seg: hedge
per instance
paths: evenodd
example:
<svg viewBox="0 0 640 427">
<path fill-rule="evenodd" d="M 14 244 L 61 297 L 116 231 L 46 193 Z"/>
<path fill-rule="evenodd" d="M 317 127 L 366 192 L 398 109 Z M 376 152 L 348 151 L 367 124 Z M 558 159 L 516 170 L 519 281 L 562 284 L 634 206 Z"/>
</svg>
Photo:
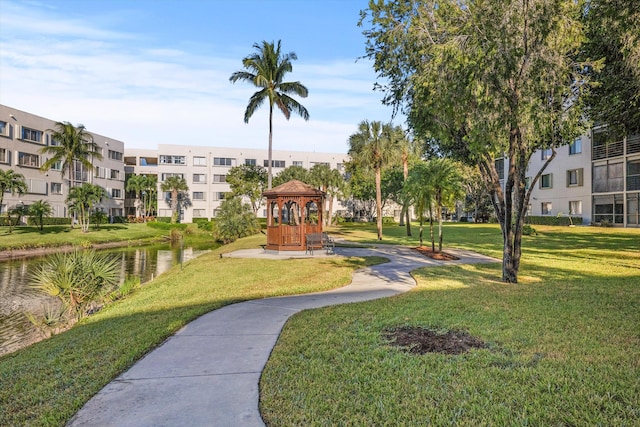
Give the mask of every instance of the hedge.
<svg viewBox="0 0 640 427">
<path fill-rule="evenodd" d="M 583 218 L 576 216 L 572 216 L 570 221 L 568 216 L 527 216 L 525 223 L 533 225 L 543 225 L 560 226 L 579 225 L 583 225 Z"/>
</svg>

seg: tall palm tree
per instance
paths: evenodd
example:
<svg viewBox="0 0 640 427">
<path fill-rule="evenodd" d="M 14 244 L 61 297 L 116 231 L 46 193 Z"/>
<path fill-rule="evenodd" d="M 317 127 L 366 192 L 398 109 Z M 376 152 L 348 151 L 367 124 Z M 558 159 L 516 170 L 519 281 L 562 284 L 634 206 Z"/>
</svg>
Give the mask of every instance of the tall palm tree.
<svg viewBox="0 0 640 427">
<path fill-rule="evenodd" d="M 272 142 L 273 116 L 274 104 L 284 115 L 288 121 L 292 111 L 300 115 L 306 122 L 309 118 L 309 114 L 306 108 L 289 95 L 297 95 L 303 98 L 308 97 L 308 89 L 298 81 L 294 82 L 283 82 L 285 74 L 292 71 L 292 61 L 297 60 L 297 56 L 293 51 L 284 55 L 281 51 L 281 40 L 276 43 L 264 41 L 260 44 L 256 43 L 252 46 L 257 50 L 242 60 L 244 70 L 234 72 L 230 78 L 230 82 L 245 81 L 252 84 L 260 89 L 251 96 L 244 115 L 244 122 L 248 123 L 255 111 L 267 100 L 269 105 L 269 133 L 268 156 L 268 177 L 267 188 L 272 189 Z"/>
<path fill-rule="evenodd" d="M 337 169 L 331 169 L 329 165 L 320 163 L 313 166 L 309 171 L 310 179 L 314 185 L 320 188 L 326 195 L 328 206 L 326 210 L 323 206 L 323 215 L 325 225 L 330 225 L 333 207 L 333 201 L 334 197 L 339 191 L 341 186 L 344 182 L 344 179 Z"/>
<path fill-rule="evenodd" d="M 352 134 L 349 138 L 349 154 L 354 162 L 365 169 L 369 168 L 373 170 L 375 174 L 376 198 L 377 230 L 377 234 L 378 240 L 382 240 L 382 206 L 381 183 L 381 172 L 398 158 L 399 154 L 397 135 L 390 124 L 383 124 L 378 121 L 371 122 L 364 120 L 359 125 L 357 133 Z"/>
<path fill-rule="evenodd" d="M 0 169 L 0 206 L 1 208 L 5 192 L 9 192 L 12 196 L 17 193 L 21 195 L 27 192 L 28 188 L 24 177 L 22 174 L 18 173 L 11 169 L 6 170 Z M 7 204 L 6 210 L 7 218 L 7 222 L 9 226 L 9 232 L 12 232 L 10 210 Z"/>
<path fill-rule="evenodd" d="M 419 159 L 419 152 L 422 146 L 422 142 L 406 137 L 403 131 L 399 126 L 394 129 L 398 134 L 399 147 L 401 152 L 401 158 L 404 182 L 406 184 L 409 173 L 409 165 L 410 161 Z M 410 212 L 409 204 L 403 201 L 400 218 L 400 227 L 406 222 L 406 232 L 407 236 L 411 236 Z"/>
<path fill-rule="evenodd" d="M 69 122 L 56 122 L 54 129 L 48 129 L 57 145 L 49 145 L 42 148 L 39 152 L 51 156 L 41 165 L 41 170 L 46 171 L 50 170 L 56 164 L 60 163 L 61 167 L 61 175 L 63 179 L 68 174 L 69 182 L 69 193 L 76 180 L 73 173 L 74 163 L 78 163 L 91 172 L 94 168 L 92 159 L 101 160 L 103 156 L 98 145 L 93 141 L 93 137 L 88 133 L 83 125 L 74 126 Z"/>
<path fill-rule="evenodd" d="M 425 213 L 429 211 L 431 225 L 433 215 L 431 215 L 434 197 L 433 182 L 432 172 L 429 168 L 427 162 L 420 162 L 413 165 L 410 171 L 404 188 L 405 198 L 407 202 L 413 204 L 419 220 L 419 238 L 420 246 L 423 246 L 423 228 Z M 432 250 L 435 251 L 435 244 L 432 237 Z M 430 235 L 434 236 L 432 230 Z"/>
<path fill-rule="evenodd" d="M 152 212 L 156 213 L 157 207 L 157 198 L 158 186 L 157 175 L 146 175 L 145 186 L 143 190 L 143 194 L 146 198 L 145 214 L 145 221 L 152 213 Z"/>
<path fill-rule="evenodd" d="M 171 176 L 166 179 L 161 185 L 162 191 L 169 192 L 171 193 L 170 201 L 170 205 L 172 210 L 172 214 L 171 223 L 176 223 L 178 219 L 179 209 L 179 196 L 181 192 L 185 192 L 189 190 L 189 188 L 185 179 L 179 176 Z"/>
</svg>

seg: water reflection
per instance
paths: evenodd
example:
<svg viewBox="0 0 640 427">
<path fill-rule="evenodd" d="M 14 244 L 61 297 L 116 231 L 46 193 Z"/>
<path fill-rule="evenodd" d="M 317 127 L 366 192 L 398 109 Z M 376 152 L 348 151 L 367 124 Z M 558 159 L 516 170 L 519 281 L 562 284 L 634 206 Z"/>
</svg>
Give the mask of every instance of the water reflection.
<svg viewBox="0 0 640 427">
<path fill-rule="evenodd" d="M 36 330 L 26 317 L 25 313 L 32 313 L 40 316 L 47 304 L 55 306 L 59 304 L 57 298 L 51 297 L 31 287 L 31 278 L 34 273 L 49 257 L 46 256 L 23 259 L 12 259 L 0 262 L 0 355 L 11 352 L 31 342 L 40 332 Z M 99 252 L 110 254 L 120 260 L 120 276 L 122 281 L 127 277 L 139 277 L 142 284 L 148 282 L 172 267 L 194 258 L 206 252 L 210 249 L 164 245 L 132 247 L 105 250 Z"/>
</svg>

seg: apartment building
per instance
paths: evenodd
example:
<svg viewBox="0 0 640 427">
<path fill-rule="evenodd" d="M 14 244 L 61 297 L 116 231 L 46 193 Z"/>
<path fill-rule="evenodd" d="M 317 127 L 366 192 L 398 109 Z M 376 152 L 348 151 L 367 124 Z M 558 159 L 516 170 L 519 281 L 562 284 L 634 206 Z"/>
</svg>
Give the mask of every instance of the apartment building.
<svg viewBox="0 0 640 427">
<path fill-rule="evenodd" d="M 28 206 L 37 200 L 47 200 L 53 208 L 53 217 L 67 217 L 68 213 L 65 201 L 68 194 L 69 183 L 68 170 L 63 179 L 61 165 L 57 165 L 49 171 L 41 171 L 40 167 L 47 159 L 47 155 L 39 153 L 43 147 L 58 144 L 51 136 L 51 131 L 55 126 L 56 121 L 5 106 L 0 104 L 0 169 L 6 170 L 11 169 L 25 177 L 28 189 L 27 193 L 22 195 L 6 193 L 0 211 L 3 213 L 20 205 Z M 89 132 L 101 151 L 103 160 L 93 159 L 94 171 L 87 170 L 79 162 L 73 165 L 72 185 L 76 186 L 88 182 L 105 188 L 109 197 L 103 200 L 97 207 L 102 209 L 110 218 L 122 216 L 124 212 L 124 183 L 125 179 L 123 159 L 124 143 L 120 141 L 91 132 Z"/>
<path fill-rule="evenodd" d="M 544 172 L 533 190 L 528 214 L 536 216 L 553 215 L 581 216 L 585 225 L 593 223 L 629 227 L 640 227 L 640 135 L 618 135 L 604 127 L 595 127 L 589 134 L 581 136 L 568 145 L 557 149 L 557 155 Z M 551 154 L 551 150 L 540 150 L 535 153 L 530 161 L 527 177 L 530 181 Z"/>
<path fill-rule="evenodd" d="M 124 161 L 126 174 L 157 175 L 159 187 L 168 177 L 179 176 L 185 179 L 189 188 L 189 198 L 192 205 L 181 211 L 181 222 L 192 222 L 194 218 L 211 218 L 216 216 L 217 210 L 224 199 L 226 193 L 231 192 L 226 176 L 230 168 L 244 164 L 268 167 L 268 153 L 266 149 L 253 149 L 234 147 L 214 147 L 192 146 L 159 144 L 157 149 L 125 149 Z M 317 164 L 326 164 L 333 169 L 344 170 L 344 164 L 347 159 L 346 153 L 328 153 L 272 150 L 272 172 L 274 176 L 289 166 L 301 166 L 308 169 Z M 158 189 L 158 217 L 171 217 L 171 209 L 167 201 L 170 196 Z M 135 199 L 126 199 L 126 215 L 135 215 Z M 266 217 L 266 208 L 262 207 L 258 212 L 258 217 Z M 341 209 L 337 200 L 334 204 L 334 209 Z"/>
</svg>

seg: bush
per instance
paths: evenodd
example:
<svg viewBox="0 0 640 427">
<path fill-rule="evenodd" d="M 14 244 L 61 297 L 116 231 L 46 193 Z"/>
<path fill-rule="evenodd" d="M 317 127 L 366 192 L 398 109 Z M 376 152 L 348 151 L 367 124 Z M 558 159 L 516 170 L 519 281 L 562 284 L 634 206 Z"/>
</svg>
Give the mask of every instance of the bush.
<svg viewBox="0 0 640 427">
<path fill-rule="evenodd" d="M 156 221 L 154 222 L 146 222 L 147 226 L 156 229 L 165 230 L 178 229 L 182 230 L 186 229 L 186 228 L 188 224 L 182 223 L 170 224 L 172 223 L 166 222 L 162 222 Z"/>
<path fill-rule="evenodd" d="M 383 215 L 382 220 L 382 224 L 386 225 L 395 224 L 397 224 L 396 223 L 393 217 L 384 217 Z"/>
<path fill-rule="evenodd" d="M 196 224 L 199 229 L 202 229 L 210 231 L 212 230 L 212 223 L 206 218 L 194 218 L 193 220 L 193 224 Z"/>
<path fill-rule="evenodd" d="M 217 217 L 214 231 L 217 239 L 225 244 L 230 243 L 240 238 L 254 234 L 260 231 L 260 226 L 249 204 L 243 204 L 239 197 L 232 197 L 224 200 L 220 206 Z"/>
<path fill-rule="evenodd" d="M 530 225 L 526 224 L 523 226 L 522 233 L 524 235 L 528 235 L 526 236 L 532 235 L 536 235 L 537 233 L 537 231 Z"/>
<path fill-rule="evenodd" d="M 71 223 L 71 219 L 69 218 L 53 217 L 48 217 L 43 218 L 43 225 L 70 225 Z M 36 222 L 35 218 L 29 217 L 27 220 L 27 224 L 31 226 L 35 226 L 38 225 Z"/>
<path fill-rule="evenodd" d="M 171 217 L 156 217 L 156 222 L 165 223 L 171 223 Z"/>
<path fill-rule="evenodd" d="M 571 216 L 571 222 L 568 216 L 529 216 L 525 219 L 527 224 L 536 225 L 566 226 L 572 225 L 583 225 L 583 217 L 577 217 Z"/>
</svg>

